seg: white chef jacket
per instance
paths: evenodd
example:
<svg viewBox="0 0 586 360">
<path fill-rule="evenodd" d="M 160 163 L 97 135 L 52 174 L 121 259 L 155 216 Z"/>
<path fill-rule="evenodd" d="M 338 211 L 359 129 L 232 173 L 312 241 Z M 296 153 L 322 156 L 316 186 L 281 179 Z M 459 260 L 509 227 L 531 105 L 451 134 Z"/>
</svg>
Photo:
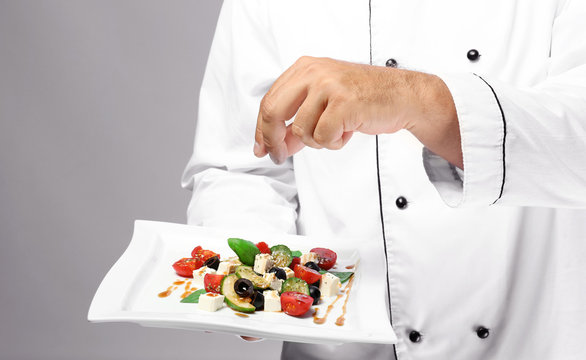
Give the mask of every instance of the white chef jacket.
<svg viewBox="0 0 586 360">
<path fill-rule="evenodd" d="M 309 235 L 360 239 L 378 244 L 387 256 L 391 321 L 400 341 L 394 346 L 348 344 L 340 347 L 285 343 L 282 359 L 393 359 L 487 359 L 586 359 L 586 0 L 503 0 L 481 1 L 459 0 L 325 0 L 319 1 L 225 0 L 220 16 L 201 90 L 193 155 L 183 175 L 183 186 L 194 191 L 188 210 L 188 223 L 207 226 L 249 227 Z M 460 173 L 443 159 L 426 150 L 409 132 L 375 136 L 356 134 L 341 151 L 304 149 L 281 166 L 253 156 L 254 131 L 260 100 L 277 77 L 303 54 L 382 66 L 393 58 L 399 67 L 436 74 L 446 82 L 455 102 L 461 131 L 464 171 Z M 481 54 L 474 62 L 467 57 L 471 48 Z"/>
</svg>

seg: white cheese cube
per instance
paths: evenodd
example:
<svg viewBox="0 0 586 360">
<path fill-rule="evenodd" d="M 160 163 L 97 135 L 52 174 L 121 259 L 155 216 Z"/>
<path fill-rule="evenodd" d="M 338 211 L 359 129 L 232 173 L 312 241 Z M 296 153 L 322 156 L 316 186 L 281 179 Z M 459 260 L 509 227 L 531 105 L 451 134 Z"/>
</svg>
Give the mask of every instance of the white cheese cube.
<svg viewBox="0 0 586 360">
<path fill-rule="evenodd" d="M 315 262 L 317 265 L 318 260 L 318 256 L 316 253 L 310 252 L 309 253 L 303 254 L 302 255 L 300 259 L 300 263 L 301 265 L 305 265 L 308 262 Z"/>
<path fill-rule="evenodd" d="M 286 275 L 287 279 L 288 279 L 295 276 L 294 273 L 294 271 L 288 267 L 284 267 L 283 269 L 286 273 Z"/>
<path fill-rule="evenodd" d="M 230 260 L 226 261 L 221 261 L 218 267 L 217 274 L 228 275 L 236 271 L 234 270 L 240 265 L 234 261 Z"/>
<path fill-rule="evenodd" d="M 281 311 L 281 302 L 279 293 L 275 290 L 266 290 L 263 292 L 264 300 L 264 311 L 271 312 L 277 312 Z"/>
<path fill-rule="evenodd" d="M 204 293 L 199 298 L 198 308 L 202 310 L 213 312 L 217 311 L 218 309 L 222 308 L 224 300 L 224 295 L 213 293 Z"/>
<path fill-rule="evenodd" d="M 321 296 L 326 297 L 337 295 L 339 290 L 341 287 L 341 283 L 339 278 L 329 273 L 322 274 L 320 285 L 320 290 Z"/>
<path fill-rule="evenodd" d="M 193 276 L 192 287 L 203 288 L 204 286 L 204 280 L 205 274 L 215 274 L 216 272 L 215 270 L 206 266 L 204 266 L 200 268 L 193 271 Z"/>
<path fill-rule="evenodd" d="M 273 267 L 273 261 L 270 254 L 258 254 L 255 256 L 254 267 L 254 271 L 259 274 L 264 274 Z"/>
<path fill-rule="evenodd" d="M 277 279 L 275 273 L 265 273 L 263 277 L 266 281 L 270 284 L 269 287 L 274 290 L 280 290 L 284 281 L 285 280 Z"/>
</svg>

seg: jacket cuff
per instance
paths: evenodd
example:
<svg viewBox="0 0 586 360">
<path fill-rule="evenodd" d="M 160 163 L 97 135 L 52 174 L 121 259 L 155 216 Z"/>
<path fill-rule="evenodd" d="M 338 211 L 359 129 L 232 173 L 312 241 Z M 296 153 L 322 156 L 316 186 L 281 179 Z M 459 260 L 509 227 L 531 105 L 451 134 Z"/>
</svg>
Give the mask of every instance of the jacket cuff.
<svg viewBox="0 0 586 360">
<path fill-rule="evenodd" d="M 505 154 L 506 120 L 497 95 L 489 83 L 479 76 L 474 74 L 444 74 L 439 76 L 447 86 L 451 93 L 456 108 L 460 130 L 464 169 L 463 177 L 458 175 L 456 168 L 445 160 L 425 148 L 423 154 L 424 167 L 429 178 L 446 204 L 451 207 L 472 206 L 483 206 L 494 204 L 502 195 L 505 183 Z"/>
</svg>

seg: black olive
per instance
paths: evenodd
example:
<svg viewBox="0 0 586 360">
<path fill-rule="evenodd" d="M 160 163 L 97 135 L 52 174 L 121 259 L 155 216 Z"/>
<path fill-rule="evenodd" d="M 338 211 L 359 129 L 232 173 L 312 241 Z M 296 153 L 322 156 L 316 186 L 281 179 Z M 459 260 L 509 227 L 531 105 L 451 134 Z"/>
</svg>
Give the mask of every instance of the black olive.
<svg viewBox="0 0 586 360">
<path fill-rule="evenodd" d="M 281 268 L 277 267 L 274 267 L 269 270 L 269 273 L 275 273 L 276 278 L 278 279 L 285 280 L 287 279 L 287 275 L 285 271 Z"/>
<path fill-rule="evenodd" d="M 321 294 L 321 293 L 318 287 L 312 285 L 310 286 L 309 287 L 309 291 L 310 295 L 313 299 L 313 304 L 311 305 L 315 305 L 319 302 Z"/>
<path fill-rule="evenodd" d="M 318 288 L 320 287 L 320 280 L 318 280 L 318 281 L 312 284 L 308 284 L 310 285 Z"/>
<path fill-rule="evenodd" d="M 237 295 L 241 296 L 242 297 L 252 297 L 254 293 L 254 288 L 252 283 L 250 280 L 243 278 L 239 278 L 234 284 L 234 289 Z"/>
<path fill-rule="evenodd" d="M 305 263 L 304 267 L 305 266 L 309 268 L 319 272 L 320 270 L 319 266 L 314 262 L 312 261 L 309 262 Z"/>
<path fill-rule="evenodd" d="M 255 291 L 252 297 L 252 304 L 256 309 L 257 310 L 262 310 L 264 307 L 264 295 L 259 291 Z"/>
<path fill-rule="evenodd" d="M 219 266 L 220 262 L 218 256 L 214 256 L 209 258 L 205 261 L 204 266 L 206 266 L 215 270 L 217 270 Z"/>
</svg>

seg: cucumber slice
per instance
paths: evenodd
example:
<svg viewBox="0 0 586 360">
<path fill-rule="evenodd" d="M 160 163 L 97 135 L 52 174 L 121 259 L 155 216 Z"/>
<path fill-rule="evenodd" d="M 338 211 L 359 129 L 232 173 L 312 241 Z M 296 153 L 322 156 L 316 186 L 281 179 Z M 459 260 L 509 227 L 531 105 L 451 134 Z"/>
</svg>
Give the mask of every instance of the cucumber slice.
<svg viewBox="0 0 586 360">
<path fill-rule="evenodd" d="M 242 239 L 236 238 L 230 238 L 227 240 L 229 246 L 236 254 L 241 262 L 246 265 L 253 266 L 254 264 L 255 256 L 260 253 L 260 251 L 255 244 L 250 241 Z"/>
<path fill-rule="evenodd" d="M 261 276 L 256 273 L 250 266 L 241 265 L 236 268 L 235 273 L 238 278 L 244 278 L 250 280 L 254 286 L 255 289 L 267 289 L 271 284 Z"/>
<path fill-rule="evenodd" d="M 246 313 L 251 313 L 256 310 L 254 306 L 250 303 L 251 299 L 247 298 L 243 298 L 237 295 L 234 289 L 234 284 L 238 278 L 236 275 L 232 274 L 224 277 L 221 284 L 221 292 L 225 297 L 225 301 L 229 307 L 234 310 Z"/>
<path fill-rule="evenodd" d="M 280 267 L 286 267 L 290 265 L 292 261 L 293 257 L 291 250 L 285 245 L 276 245 L 271 248 L 271 255 L 273 259 L 275 266 Z"/>
<path fill-rule="evenodd" d="M 284 281 L 283 285 L 282 283 L 281 293 L 287 292 L 291 291 L 298 292 L 308 295 L 310 295 L 309 288 L 307 282 L 299 278 L 293 277 Z"/>
</svg>

